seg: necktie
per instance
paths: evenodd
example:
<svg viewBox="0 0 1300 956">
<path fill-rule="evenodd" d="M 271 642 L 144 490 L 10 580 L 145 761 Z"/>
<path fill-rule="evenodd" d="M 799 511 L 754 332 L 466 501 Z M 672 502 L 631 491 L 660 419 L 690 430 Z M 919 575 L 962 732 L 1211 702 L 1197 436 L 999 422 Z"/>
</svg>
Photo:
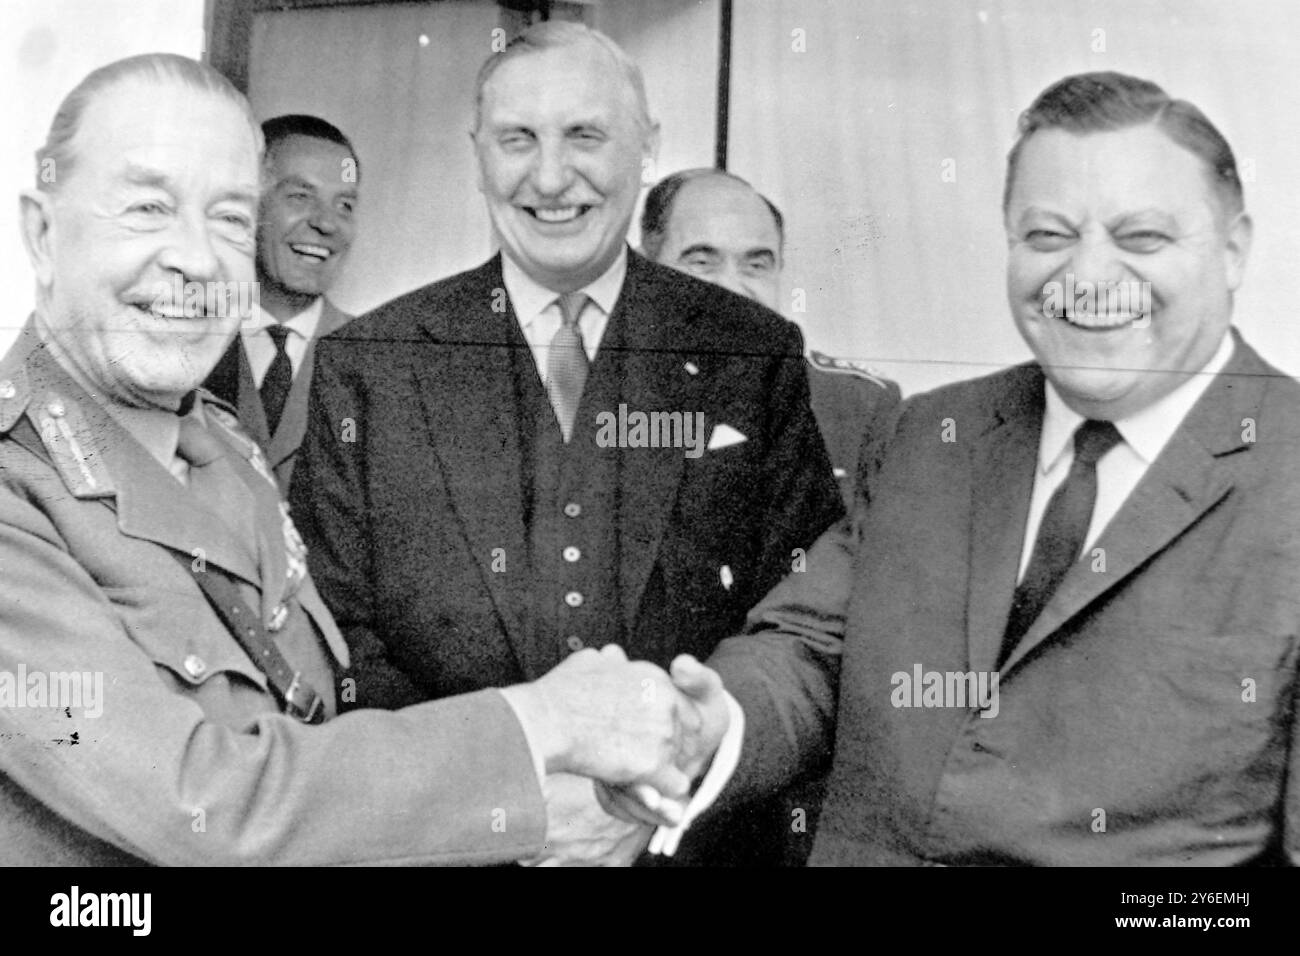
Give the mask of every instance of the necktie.
<svg viewBox="0 0 1300 956">
<path fill-rule="evenodd" d="M 1015 591 L 1011 612 L 1004 634 L 999 664 L 1004 663 L 1037 618 L 1068 571 L 1081 554 L 1091 519 L 1097 491 L 1096 462 L 1123 439 L 1111 422 L 1088 420 L 1079 426 L 1074 435 L 1074 459 L 1067 478 L 1052 496 L 1043 517 L 1025 576 Z"/>
<path fill-rule="evenodd" d="M 548 352 L 546 380 L 547 391 L 566 443 L 570 440 L 588 370 L 588 361 L 577 320 L 588 298 L 585 293 L 576 292 L 562 295 L 557 299 L 562 315 L 562 324 L 551 340 Z"/>
<path fill-rule="evenodd" d="M 293 374 L 291 362 L 286 350 L 286 341 L 291 331 L 286 327 L 278 323 L 268 327 L 267 332 L 271 337 L 276 349 L 276 354 L 264 378 L 259 390 L 265 413 L 269 434 L 274 435 L 279 424 L 292 382 Z"/>
<path fill-rule="evenodd" d="M 223 454 L 223 447 L 218 439 L 209 434 L 206 429 L 193 414 L 180 415 L 180 425 L 178 439 L 177 455 L 193 468 L 207 465 Z"/>
</svg>

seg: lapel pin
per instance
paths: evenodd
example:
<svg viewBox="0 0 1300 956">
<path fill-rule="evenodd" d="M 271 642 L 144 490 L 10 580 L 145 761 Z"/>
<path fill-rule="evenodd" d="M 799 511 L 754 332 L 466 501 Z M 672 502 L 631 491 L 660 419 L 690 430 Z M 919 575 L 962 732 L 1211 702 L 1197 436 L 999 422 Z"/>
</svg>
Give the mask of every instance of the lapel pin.
<svg viewBox="0 0 1300 956">
<path fill-rule="evenodd" d="M 684 366 L 685 370 L 691 375 L 697 375 L 699 371 L 698 367 L 692 362 L 686 362 Z"/>
<path fill-rule="evenodd" d="M 728 591 L 732 588 L 734 581 L 733 573 L 728 565 L 722 565 L 720 569 L 720 582 L 723 588 Z"/>
</svg>

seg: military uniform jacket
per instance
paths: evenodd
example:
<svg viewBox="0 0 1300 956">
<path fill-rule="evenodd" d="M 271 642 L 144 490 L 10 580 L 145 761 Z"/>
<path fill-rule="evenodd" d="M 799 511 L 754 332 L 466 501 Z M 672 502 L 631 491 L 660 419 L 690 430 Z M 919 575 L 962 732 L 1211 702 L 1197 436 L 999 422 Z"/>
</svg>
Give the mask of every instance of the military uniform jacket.
<svg viewBox="0 0 1300 956">
<path fill-rule="evenodd" d="M 221 520 L 222 507 L 197 499 L 56 365 L 29 332 L 0 364 L 0 863 L 80 865 L 144 862 L 164 864 L 495 863 L 537 851 L 546 823 L 537 778 L 521 727 L 501 694 L 492 691 L 391 713 L 354 714 L 311 727 L 280 713 L 265 677 L 233 639 L 177 556 L 237 581 L 246 603 L 270 620 L 283 620 L 274 637 L 290 662 L 334 705 L 334 667 L 346 663 L 346 649 L 310 578 L 289 569 L 299 557 L 256 446 L 230 427 L 230 410 L 205 397 L 209 431 L 230 449 L 222 458 L 237 484 L 225 508 L 250 519 L 245 536 Z M 230 508 L 232 502 L 271 501 L 270 509 Z"/>
<path fill-rule="evenodd" d="M 888 422 L 890 414 L 902 397 L 898 384 L 880 376 L 863 362 L 830 356 L 811 349 L 807 357 L 811 404 L 847 508 L 852 508 L 860 451 Z"/>
</svg>

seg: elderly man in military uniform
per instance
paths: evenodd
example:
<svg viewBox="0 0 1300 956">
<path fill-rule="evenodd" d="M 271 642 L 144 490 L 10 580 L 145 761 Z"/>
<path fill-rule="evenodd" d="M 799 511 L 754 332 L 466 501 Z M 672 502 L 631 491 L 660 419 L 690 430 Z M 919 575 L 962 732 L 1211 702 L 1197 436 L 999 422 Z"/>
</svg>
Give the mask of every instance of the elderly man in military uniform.
<svg viewBox="0 0 1300 956">
<path fill-rule="evenodd" d="M 38 159 L 39 186 L 22 194 L 23 234 L 38 282 L 36 312 L 0 365 L 0 562 L 7 590 L 0 611 L 0 864 L 235 863 L 493 863 L 538 856 L 553 836 L 542 787 L 546 773 L 574 773 L 646 785 L 681 798 L 696 766 L 678 744 L 683 732 L 721 718 L 717 679 L 691 660 L 673 662 L 675 683 L 649 663 L 629 664 L 617 647 L 576 654 L 533 683 L 478 691 L 393 712 L 365 711 L 330 720 L 353 688 L 334 677 L 348 653 L 306 570 L 304 550 L 259 449 L 242 433 L 229 407 L 196 388 L 234 336 L 252 271 L 260 133 L 244 98 L 213 69 L 167 53 L 120 60 L 90 74 L 62 103 Z"/>
<path fill-rule="evenodd" d="M 779 209 L 744 180 L 722 170 L 699 168 L 675 172 L 657 183 L 647 195 L 641 222 L 643 252 L 652 260 L 719 285 L 779 312 L 780 279 L 784 263 L 784 219 Z M 847 508 L 852 508 L 857 461 L 864 439 L 900 401 L 900 388 L 861 361 L 831 356 L 809 349 L 807 357 L 811 404 Z"/>
</svg>

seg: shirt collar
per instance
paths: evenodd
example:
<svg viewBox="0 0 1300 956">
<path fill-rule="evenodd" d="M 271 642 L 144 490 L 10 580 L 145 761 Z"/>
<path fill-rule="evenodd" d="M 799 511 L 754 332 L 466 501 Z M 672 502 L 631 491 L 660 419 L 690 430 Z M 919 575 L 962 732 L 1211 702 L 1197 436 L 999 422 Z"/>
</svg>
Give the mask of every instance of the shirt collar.
<svg viewBox="0 0 1300 956">
<path fill-rule="evenodd" d="M 307 308 L 280 324 L 306 339 L 310 339 L 315 333 L 323 312 L 324 296 L 318 296 Z M 244 326 L 244 333 L 255 334 L 279 322 L 275 317 L 258 305 L 254 310 L 253 314 Z"/>
<path fill-rule="evenodd" d="M 1232 335 L 1226 331 L 1212 359 L 1197 373 L 1189 376 L 1186 381 L 1152 404 L 1114 423 L 1126 443 L 1148 465 L 1154 461 L 1200 397 L 1231 358 L 1235 347 Z M 1074 432 L 1084 420 L 1083 416 L 1069 407 L 1049 379 L 1046 383 L 1046 401 L 1039 454 L 1039 471 L 1045 475 L 1057 467 L 1072 444 Z"/>
<path fill-rule="evenodd" d="M 554 302 L 559 294 L 535 281 L 503 251 L 502 256 L 503 282 L 520 325 L 526 328 Z M 606 315 L 612 314 L 626 276 L 627 266 L 627 247 L 624 243 L 614 263 L 599 277 L 578 291 L 585 292 Z"/>
</svg>

